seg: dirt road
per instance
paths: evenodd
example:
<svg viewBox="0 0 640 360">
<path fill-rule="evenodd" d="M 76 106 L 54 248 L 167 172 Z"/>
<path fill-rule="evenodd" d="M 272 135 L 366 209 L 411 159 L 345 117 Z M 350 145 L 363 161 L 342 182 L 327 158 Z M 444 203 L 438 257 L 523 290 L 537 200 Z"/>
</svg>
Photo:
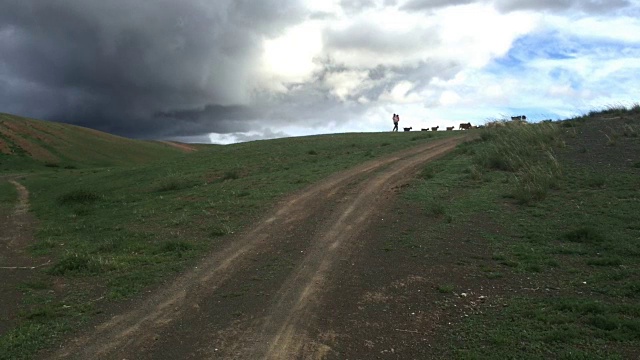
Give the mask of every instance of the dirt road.
<svg viewBox="0 0 640 360">
<path fill-rule="evenodd" d="M 408 181 L 423 164 L 447 153 L 464 139 L 459 137 L 436 141 L 363 164 L 355 168 L 336 174 L 285 199 L 269 214 L 245 232 L 237 235 L 227 247 L 210 255 L 193 269 L 123 313 L 113 317 L 87 334 L 69 342 L 55 354 L 55 358 L 98 359 L 174 359 L 178 358 L 271 359 L 322 358 L 329 349 L 308 335 L 314 327 L 316 308 L 328 300 L 323 295 L 343 275 L 331 270 L 354 250 L 354 245 L 368 240 L 361 235 L 368 224 L 393 196 L 397 189 Z"/>
</svg>

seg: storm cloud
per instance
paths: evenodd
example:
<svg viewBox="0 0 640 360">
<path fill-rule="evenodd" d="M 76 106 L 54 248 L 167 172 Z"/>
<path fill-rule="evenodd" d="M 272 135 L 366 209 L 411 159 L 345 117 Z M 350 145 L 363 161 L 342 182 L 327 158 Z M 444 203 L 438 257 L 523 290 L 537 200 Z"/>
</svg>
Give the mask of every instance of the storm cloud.
<svg viewBox="0 0 640 360">
<path fill-rule="evenodd" d="M 0 76 L 2 80 L 1 110 L 74 123 L 131 136 L 161 136 L 209 131 L 230 131 L 229 122 L 236 122 L 255 114 L 240 106 L 250 101 L 250 86 L 261 50 L 262 37 L 276 36 L 284 28 L 304 19 L 304 9 L 294 1 L 168 1 L 134 2 L 126 0 L 102 1 L 73 0 L 50 2 L 19 0 L 6 2 L 0 14 Z M 206 108 L 209 116 L 206 124 L 192 121 L 175 121 L 167 115 L 183 108 L 191 109 Z M 221 111 L 209 111 L 212 107 Z"/>
<path fill-rule="evenodd" d="M 545 0 L 541 1 L 507 0 L 260 0 L 180 0 L 131 1 L 127 0 L 3 0 L 0 15 L 0 111 L 49 120 L 68 122 L 130 137 L 228 142 L 325 132 L 386 130 L 392 113 L 401 113 L 404 124 L 415 118 L 414 128 L 493 116 L 513 110 L 518 113 L 551 103 L 555 114 L 568 114 L 581 106 L 630 100 L 638 88 L 636 76 L 624 78 L 618 74 L 637 74 L 640 22 L 632 14 L 640 14 L 638 0 Z M 623 80 L 614 87 L 607 76 Z M 549 103 L 538 94 L 554 94 Z"/>
</svg>

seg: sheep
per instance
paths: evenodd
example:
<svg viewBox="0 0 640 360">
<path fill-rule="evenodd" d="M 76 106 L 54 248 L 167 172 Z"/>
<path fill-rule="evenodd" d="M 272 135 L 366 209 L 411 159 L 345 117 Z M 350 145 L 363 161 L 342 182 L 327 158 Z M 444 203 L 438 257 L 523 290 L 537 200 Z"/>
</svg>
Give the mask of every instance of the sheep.
<svg viewBox="0 0 640 360">
<path fill-rule="evenodd" d="M 429 129 L 427 128 L 422 128 L 421 131 L 429 131 Z"/>
<path fill-rule="evenodd" d="M 446 127 L 446 131 L 453 131 L 455 127 L 453 126 L 449 127 Z"/>
<path fill-rule="evenodd" d="M 470 122 L 468 123 L 461 123 L 459 126 L 459 130 L 467 130 L 472 128 L 472 126 Z"/>
<path fill-rule="evenodd" d="M 439 127 L 440 126 L 435 126 L 437 127 L 431 127 L 432 132 L 433 131 L 437 131 Z"/>
<path fill-rule="evenodd" d="M 407 132 L 411 131 L 412 127 L 407 127 L 409 128 L 406 127 L 404 128 L 403 128 L 405 132 Z"/>
</svg>

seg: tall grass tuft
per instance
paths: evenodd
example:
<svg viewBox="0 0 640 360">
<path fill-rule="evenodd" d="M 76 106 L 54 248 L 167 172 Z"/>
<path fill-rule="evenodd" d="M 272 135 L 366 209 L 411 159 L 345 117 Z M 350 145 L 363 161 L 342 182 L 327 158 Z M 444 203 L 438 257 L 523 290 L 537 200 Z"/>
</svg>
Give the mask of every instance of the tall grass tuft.
<svg viewBox="0 0 640 360">
<path fill-rule="evenodd" d="M 177 257 L 182 257 L 184 253 L 188 252 L 194 249 L 193 245 L 187 242 L 183 241 L 169 241 L 162 243 L 156 251 L 157 253 L 162 254 L 172 254 Z"/>
<path fill-rule="evenodd" d="M 240 178 L 240 175 L 235 171 L 228 171 L 224 173 L 223 178 L 222 176 L 223 181 L 228 180 L 236 180 Z"/>
<path fill-rule="evenodd" d="M 66 193 L 58 197 L 58 202 L 62 204 L 85 204 L 94 202 L 102 198 L 98 194 L 92 191 L 84 189 L 77 189 Z"/>
<path fill-rule="evenodd" d="M 617 103 L 619 104 L 608 105 L 600 109 L 591 111 L 585 116 L 591 117 L 595 117 L 604 115 L 611 116 L 620 116 L 629 115 L 640 114 L 640 103 L 635 103 L 629 106 L 625 105 L 621 103 Z"/>
<path fill-rule="evenodd" d="M 553 148 L 562 144 L 561 133 L 557 125 L 550 123 L 526 124 L 511 124 L 507 122 L 500 126 L 489 127 L 481 137 L 486 141 L 486 145 L 477 150 L 474 160 L 476 164 L 486 169 L 504 171 L 513 173 L 516 181 L 511 195 L 520 202 L 525 204 L 544 198 L 550 189 L 557 187 L 561 172 L 560 166 L 555 157 Z"/>
<path fill-rule="evenodd" d="M 152 191 L 157 192 L 166 192 L 180 190 L 190 188 L 195 186 L 195 182 L 191 179 L 186 178 L 178 176 L 168 176 L 170 177 L 163 178 L 154 184 Z"/>
<path fill-rule="evenodd" d="M 601 109 L 597 110 L 593 110 L 588 113 L 588 116 L 592 117 L 601 115 L 618 116 L 626 114 L 629 110 L 628 111 L 627 107 L 622 104 L 614 104 L 612 105 L 608 105 Z"/>
<path fill-rule="evenodd" d="M 597 230 L 595 228 L 586 226 L 587 227 L 581 227 L 563 234 L 563 238 L 569 242 L 582 243 L 600 243 L 605 240 L 604 236 Z"/>
<path fill-rule="evenodd" d="M 52 275 L 65 275 L 69 274 L 80 275 L 96 274 L 104 272 L 114 267 L 110 261 L 85 254 L 68 254 L 49 269 L 47 272 Z"/>
</svg>

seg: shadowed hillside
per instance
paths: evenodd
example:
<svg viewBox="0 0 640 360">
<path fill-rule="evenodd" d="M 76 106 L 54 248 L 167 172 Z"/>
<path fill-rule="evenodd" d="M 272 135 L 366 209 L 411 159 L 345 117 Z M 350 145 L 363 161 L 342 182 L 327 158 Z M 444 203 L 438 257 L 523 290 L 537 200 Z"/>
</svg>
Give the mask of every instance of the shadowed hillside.
<svg viewBox="0 0 640 360">
<path fill-rule="evenodd" d="M 0 113 L 0 171 L 24 169 L 42 165 L 54 167 L 103 166 L 139 164 L 196 149 L 188 145 L 166 142 L 145 141 L 129 139 L 86 128 L 73 125 L 30 119 L 8 114 Z"/>
</svg>

